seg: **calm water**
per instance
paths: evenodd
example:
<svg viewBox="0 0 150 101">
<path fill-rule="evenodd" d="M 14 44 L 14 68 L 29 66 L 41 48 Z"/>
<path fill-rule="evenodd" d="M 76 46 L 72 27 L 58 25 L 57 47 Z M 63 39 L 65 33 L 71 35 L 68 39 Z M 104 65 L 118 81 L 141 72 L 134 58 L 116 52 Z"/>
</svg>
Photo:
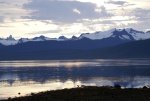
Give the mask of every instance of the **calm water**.
<svg viewBox="0 0 150 101">
<path fill-rule="evenodd" d="M 12 97 L 19 96 L 18 93 L 20 92 L 22 96 L 27 94 L 31 94 L 31 92 L 37 92 L 49 90 L 53 90 L 66 88 L 70 88 L 79 86 L 84 85 L 91 85 L 98 86 L 109 85 L 113 86 L 115 84 L 120 84 L 122 87 L 127 88 L 137 88 L 142 87 L 145 85 L 150 85 L 150 59 L 133 59 L 127 60 L 123 59 L 113 60 L 108 60 L 101 59 L 97 60 L 54 60 L 22 61 L 0 61 L 0 99 L 5 99 L 9 97 Z"/>
</svg>

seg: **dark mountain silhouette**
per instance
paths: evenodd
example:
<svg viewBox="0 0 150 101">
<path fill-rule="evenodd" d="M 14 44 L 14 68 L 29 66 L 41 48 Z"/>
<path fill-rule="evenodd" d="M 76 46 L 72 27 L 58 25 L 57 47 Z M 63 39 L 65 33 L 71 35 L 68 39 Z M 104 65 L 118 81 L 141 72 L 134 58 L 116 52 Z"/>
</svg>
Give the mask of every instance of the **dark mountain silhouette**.
<svg viewBox="0 0 150 101">
<path fill-rule="evenodd" d="M 0 43 L 0 48 L 6 47 L 4 45 Z"/>
<path fill-rule="evenodd" d="M 36 59 L 34 60 L 41 59 L 84 59 L 103 58 L 150 58 L 150 39 L 138 41 L 129 42 L 118 45 L 116 43 L 112 43 L 115 41 L 112 38 L 108 40 L 109 39 L 101 40 L 94 40 L 86 39 L 86 38 L 81 40 L 75 41 L 53 41 L 33 42 L 29 42 L 16 45 L 12 46 L 9 46 L 1 48 L 0 56 L 0 60 L 6 60 L 11 59 L 9 60 L 18 59 Z M 109 46 L 107 42 L 111 42 L 110 40 L 112 40 L 112 41 L 111 45 L 113 46 Z"/>
<path fill-rule="evenodd" d="M 122 43 L 127 42 L 127 41 L 114 38 L 107 38 L 100 40 L 91 40 L 87 38 L 84 38 L 79 40 L 75 40 L 59 41 L 53 41 L 55 40 L 47 41 L 39 41 L 33 42 L 35 41 L 30 42 L 22 43 L 15 45 L 10 46 L 6 46 L 6 47 L 1 49 L 1 53 L 14 52 L 22 52 L 37 51 L 46 50 L 53 49 L 51 50 L 60 49 L 74 49 L 78 50 L 76 49 L 82 50 L 91 49 L 95 49 L 99 48 L 112 46 L 117 45 Z"/>
<path fill-rule="evenodd" d="M 57 39 L 62 39 L 66 40 L 68 39 L 64 36 L 61 36 Z"/>
<path fill-rule="evenodd" d="M 77 37 L 73 35 L 71 39 L 72 40 L 78 40 L 78 37 Z"/>
<path fill-rule="evenodd" d="M 104 58 L 150 58 L 150 39 L 146 39 L 148 40 L 143 40 L 130 42 L 126 43 L 116 46 L 106 48 L 100 49 L 93 51 L 95 50 L 92 50 L 93 54 L 90 55 L 94 56 L 97 55 L 97 57 Z"/>
<path fill-rule="evenodd" d="M 32 40 L 38 40 L 39 39 L 45 41 L 46 39 L 45 40 L 46 37 L 42 35 L 41 36 L 33 38 Z"/>
</svg>

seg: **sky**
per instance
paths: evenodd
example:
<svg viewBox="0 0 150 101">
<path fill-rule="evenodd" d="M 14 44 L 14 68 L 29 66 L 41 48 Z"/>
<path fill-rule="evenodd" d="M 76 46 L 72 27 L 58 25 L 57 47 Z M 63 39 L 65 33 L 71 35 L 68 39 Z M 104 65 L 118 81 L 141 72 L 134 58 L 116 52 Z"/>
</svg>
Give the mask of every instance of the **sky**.
<svg viewBox="0 0 150 101">
<path fill-rule="evenodd" d="M 33 38 L 33 37 L 42 35 L 53 38 L 58 37 L 63 35 L 67 37 L 70 37 L 74 35 L 78 36 L 82 33 L 90 33 L 98 31 L 104 31 L 109 30 L 113 28 L 131 28 L 136 29 L 142 31 L 146 31 L 150 30 L 150 4 L 149 0 L 0 0 L 0 38 L 5 38 L 11 35 L 17 39 L 22 38 Z"/>
</svg>

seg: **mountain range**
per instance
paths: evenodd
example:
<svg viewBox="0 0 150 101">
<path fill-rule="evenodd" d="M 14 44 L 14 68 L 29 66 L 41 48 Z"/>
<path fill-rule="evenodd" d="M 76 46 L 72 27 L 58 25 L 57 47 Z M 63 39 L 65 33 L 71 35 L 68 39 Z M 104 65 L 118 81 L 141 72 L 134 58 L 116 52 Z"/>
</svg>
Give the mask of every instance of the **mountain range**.
<svg viewBox="0 0 150 101">
<path fill-rule="evenodd" d="M 117 29 L 115 28 L 110 30 L 102 32 L 100 31 L 93 33 L 84 33 L 79 36 L 80 37 L 73 36 L 70 38 L 64 37 L 66 36 L 61 36 L 58 38 L 50 38 L 43 36 L 35 37 L 31 39 L 25 38 L 21 38 L 17 40 L 12 37 L 11 35 L 5 39 L 1 38 L 0 41 L 0 60 L 12 60 L 17 59 L 21 60 L 27 59 L 25 60 L 32 59 L 80 59 L 101 58 L 150 58 L 150 31 L 145 32 L 141 31 L 138 31 L 131 28 L 123 29 Z"/>
<path fill-rule="evenodd" d="M 38 37 L 30 38 L 32 39 L 26 38 L 21 38 L 17 40 L 16 39 L 11 36 L 13 35 L 11 35 L 5 39 L 4 38 L 0 38 L 0 43 L 6 46 L 11 45 L 15 45 L 21 43 L 35 41 L 49 41 L 51 40 L 56 41 L 60 41 L 75 40 L 79 40 L 83 38 L 87 38 L 93 40 L 101 40 L 107 38 L 116 38 L 118 39 L 131 41 L 138 40 L 142 40 L 149 39 L 150 37 L 150 31 L 145 32 L 141 31 L 138 31 L 131 28 L 121 29 L 117 29 L 116 28 L 106 31 L 99 31 L 92 33 L 82 33 L 79 37 L 73 36 L 70 38 L 64 37 L 66 36 L 61 36 L 58 38 L 49 38 L 42 35 Z"/>
</svg>

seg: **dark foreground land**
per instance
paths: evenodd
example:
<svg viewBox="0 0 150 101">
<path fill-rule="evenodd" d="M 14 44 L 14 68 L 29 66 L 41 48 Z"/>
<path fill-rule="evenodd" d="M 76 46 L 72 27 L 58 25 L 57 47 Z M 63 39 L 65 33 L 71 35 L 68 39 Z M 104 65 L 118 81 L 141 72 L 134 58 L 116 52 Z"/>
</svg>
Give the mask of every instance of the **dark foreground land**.
<svg viewBox="0 0 150 101">
<path fill-rule="evenodd" d="M 89 86 L 87 87 L 81 87 L 69 89 L 65 89 L 61 90 L 51 91 L 41 92 L 37 94 L 31 93 L 31 95 L 29 96 L 14 98 L 10 98 L 7 100 L 2 100 L 5 101 L 150 101 L 150 88 L 146 88 L 132 89 L 121 89 L 118 87 L 93 87 Z"/>
</svg>

